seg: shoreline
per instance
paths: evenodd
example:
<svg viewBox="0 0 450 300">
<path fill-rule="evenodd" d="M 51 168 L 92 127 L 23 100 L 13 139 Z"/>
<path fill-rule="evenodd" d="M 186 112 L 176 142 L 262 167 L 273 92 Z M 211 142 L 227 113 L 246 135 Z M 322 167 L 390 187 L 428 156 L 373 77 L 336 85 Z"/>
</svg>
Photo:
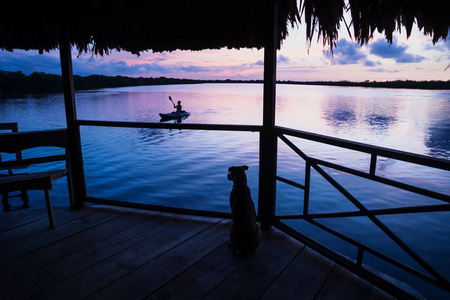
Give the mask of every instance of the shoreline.
<svg viewBox="0 0 450 300">
<path fill-rule="evenodd" d="M 193 84 L 203 84 L 207 83 L 220 84 L 228 83 L 239 84 L 263 84 L 263 80 L 209 80 L 183 79 L 160 77 L 156 78 L 150 77 L 142 77 L 110 76 L 98 75 L 82 76 L 74 75 L 74 83 L 76 91 L 121 87 L 135 86 L 156 85 Z M 15 72 L 9 72 L 0 70 L 0 98 L 11 96 L 18 96 L 26 94 L 39 94 L 62 93 L 62 79 L 61 75 L 41 73 L 33 73 L 29 75 L 24 75 L 21 71 Z M 361 82 L 341 81 L 295 81 L 277 80 L 277 84 L 302 85 L 354 87 L 379 88 L 402 89 L 441 90 L 450 90 L 450 81 L 413 81 L 407 80 L 385 81 L 365 81 Z"/>
</svg>

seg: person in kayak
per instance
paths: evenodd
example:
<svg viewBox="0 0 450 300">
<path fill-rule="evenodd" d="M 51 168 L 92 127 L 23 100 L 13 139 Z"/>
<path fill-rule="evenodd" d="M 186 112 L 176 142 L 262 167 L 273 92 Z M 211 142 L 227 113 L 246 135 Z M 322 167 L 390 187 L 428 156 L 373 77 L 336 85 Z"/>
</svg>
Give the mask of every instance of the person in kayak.
<svg viewBox="0 0 450 300">
<path fill-rule="evenodd" d="M 181 113 L 182 111 L 181 101 L 178 101 L 176 106 L 174 105 L 175 110 L 176 108 L 176 113 Z"/>
</svg>

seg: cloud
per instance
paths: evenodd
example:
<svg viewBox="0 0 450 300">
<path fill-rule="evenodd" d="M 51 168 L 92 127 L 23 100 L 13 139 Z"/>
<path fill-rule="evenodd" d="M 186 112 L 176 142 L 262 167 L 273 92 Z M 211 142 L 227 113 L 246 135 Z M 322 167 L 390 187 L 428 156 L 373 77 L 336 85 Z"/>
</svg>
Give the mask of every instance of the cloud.
<svg viewBox="0 0 450 300">
<path fill-rule="evenodd" d="M 135 75 L 146 74 L 154 72 L 163 73 L 168 73 L 172 71 L 173 67 L 169 66 L 165 66 L 155 63 L 131 64 L 127 64 L 127 62 L 120 60 L 115 60 L 108 62 L 100 62 L 93 58 L 79 60 L 81 59 L 73 59 L 73 66 L 74 74 L 84 76 L 95 74 L 99 74 L 112 76 L 119 75 Z M 191 67 L 180 67 L 179 70 L 187 70 Z"/>
<path fill-rule="evenodd" d="M 43 72 L 51 74 L 61 74 L 60 61 L 59 56 L 55 56 L 47 54 L 40 55 L 35 51 L 30 51 L 28 52 L 20 50 L 15 50 L 14 52 L 4 51 L 0 51 L 0 69 L 6 71 L 21 71 L 25 74 L 30 74 L 34 72 Z"/>
<path fill-rule="evenodd" d="M 277 56 L 277 64 L 290 64 L 291 62 L 290 58 L 281 54 Z M 250 64 L 250 66 L 264 66 L 264 61 L 262 60 L 258 60 L 257 62 Z"/>
<path fill-rule="evenodd" d="M 264 61 L 260 60 L 252 64 L 252 66 L 264 66 Z"/>
<path fill-rule="evenodd" d="M 191 64 L 176 63 L 170 64 L 161 63 L 167 59 L 163 55 L 152 62 L 138 63 L 130 63 L 120 59 L 110 60 L 102 58 L 89 56 L 82 56 L 78 58 L 73 54 L 72 65 L 73 63 L 73 71 L 75 75 L 86 76 L 96 74 L 111 76 L 122 75 L 126 76 L 145 75 L 151 75 L 160 76 L 161 74 L 176 73 L 187 73 L 191 74 L 213 72 L 218 72 L 218 67 L 208 67 Z M 34 51 L 23 51 L 19 50 L 14 52 L 0 51 L 0 70 L 9 71 L 21 71 L 25 74 L 28 75 L 34 72 L 42 72 L 52 74 L 61 74 L 60 60 L 57 51 L 40 55 Z"/>
<path fill-rule="evenodd" d="M 378 56 L 382 58 L 393 59 L 398 63 L 416 63 L 420 62 L 426 58 L 419 55 L 413 55 L 407 52 L 407 46 L 398 45 L 394 40 L 393 44 L 388 44 L 384 39 L 379 39 L 369 45 L 369 50 L 371 54 Z"/>
<path fill-rule="evenodd" d="M 369 69 L 369 72 L 387 73 L 398 73 L 401 71 L 397 70 L 388 70 L 384 68 L 375 68 L 373 69 Z"/>
<path fill-rule="evenodd" d="M 145 58 L 146 61 L 165 61 L 169 59 L 169 56 L 164 52 L 160 53 L 153 53 L 150 55 L 146 55 Z M 139 57 L 135 57 L 135 59 L 140 59 Z"/>
<path fill-rule="evenodd" d="M 434 51 L 437 55 L 434 59 L 435 61 L 450 60 L 450 39 L 447 39 L 447 41 L 440 40 L 435 44 L 434 45 L 430 42 L 424 45 L 424 50 L 428 52 L 429 51 Z"/>
<path fill-rule="evenodd" d="M 277 63 L 280 64 L 288 64 L 292 61 L 289 58 L 285 56 L 280 54 L 277 59 Z"/>
<path fill-rule="evenodd" d="M 371 67 L 380 66 L 381 64 L 381 63 L 377 61 L 378 62 L 376 62 L 369 60 L 365 60 L 364 65 L 365 66 Z"/>
<path fill-rule="evenodd" d="M 190 73 L 197 73 L 208 72 L 214 70 L 214 68 L 208 67 L 197 66 L 193 65 L 188 65 L 190 66 L 176 66 L 170 69 L 174 70 L 178 70 Z"/>
<path fill-rule="evenodd" d="M 439 41 L 435 44 L 428 43 L 424 45 L 424 50 L 430 51 L 428 50 L 434 50 L 447 53 L 450 51 L 450 39 L 447 39 L 447 41 L 442 41 L 444 40 Z"/>
<path fill-rule="evenodd" d="M 335 47 L 333 51 L 333 55 L 331 58 L 331 63 L 335 65 L 341 65 L 356 64 L 365 63 L 367 58 L 365 54 L 361 52 L 361 48 L 359 44 L 355 43 L 350 43 L 345 39 L 341 39 L 338 43 L 336 49 Z"/>
<path fill-rule="evenodd" d="M 340 39 L 335 50 L 334 48 L 333 56 L 329 55 L 332 65 L 343 65 L 360 64 L 369 67 L 378 67 L 382 65 L 379 61 L 368 60 L 368 55 L 363 52 L 359 44 L 350 42 L 345 39 Z M 418 55 L 414 55 L 407 52 L 408 48 L 405 46 L 400 45 L 395 42 L 390 45 L 383 39 L 380 39 L 368 45 L 369 53 L 375 56 L 386 59 L 394 59 L 396 63 L 418 63 L 424 60 L 425 57 Z M 377 70 L 381 70 L 379 67 Z"/>
</svg>

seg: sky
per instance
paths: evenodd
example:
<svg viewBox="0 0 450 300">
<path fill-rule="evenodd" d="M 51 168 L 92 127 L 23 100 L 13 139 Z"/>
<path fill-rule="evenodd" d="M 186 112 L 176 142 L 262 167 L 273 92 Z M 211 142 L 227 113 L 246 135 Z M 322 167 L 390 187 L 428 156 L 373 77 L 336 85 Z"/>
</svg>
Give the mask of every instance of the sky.
<svg viewBox="0 0 450 300">
<path fill-rule="evenodd" d="M 377 33 L 369 44 L 361 46 L 352 40 L 346 30 L 340 31 L 338 44 L 332 55 L 323 45 L 321 40 L 308 46 L 305 35 L 305 27 L 301 25 L 291 30 L 288 37 L 277 54 L 277 79 L 299 81 L 355 81 L 428 80 L 450 80 L 450 37 L 445 41 L 441 40 L 433 45 L 430 37 L 425 36 L 415 27 L 411 36 L 407 40 L 405 30 L 394 35 L 394 40 L 391 45 L 385 40 L 383 35 Z M 149 51 L 137 56 L 125 51 L 112 51 L 109 55 L 95 56 L 89 53 L 80 54 L 74 48 L 72 52 L 74 74 L 84 76 L 96 74 L 111 76 L 120 75 L 134 77 L 162 77 L 197 79 L 231 79 L 246 80 L 263 79 L 264 50 L 251 49 L 229 50 L 180 51 L 157 53 Z M 0 50 L 0 71 L 21 71 L 27 75 L 33 72 L 41 72 L 53 74 L 60 74 L 59 54 L 57 50 L 40 55 L 37 51 L 15 50 L 11 52 Z"/>
</svg>

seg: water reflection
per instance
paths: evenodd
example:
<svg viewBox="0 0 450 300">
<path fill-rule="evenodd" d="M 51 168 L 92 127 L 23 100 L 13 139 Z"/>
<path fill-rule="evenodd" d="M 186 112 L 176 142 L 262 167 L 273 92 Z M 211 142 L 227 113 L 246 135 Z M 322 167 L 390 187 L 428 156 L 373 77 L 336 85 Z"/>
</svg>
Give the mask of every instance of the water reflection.
<svg viewBox="0 0 450 300">
<path fill-rule="evenodd" d="M 328 125 L 334 128 L 345 127 L 354 127 L 357 123 L 357 115 L 355 111 L 355 104 L 352 100 L 354 99 L 338 98 L 337 99 L 327 102 L 324 108 L 323 118 L 327 121 Z"/>
<path fill-rule="evenodd" d="M 175 134 L 181 134 L 183 131 L 180 129 L 154 129 L 142 128 L 138 128 L 137 130 L 140 143 L 140 145 L 156 145 L 161 144 L 167 141 L 172 136 Z M 187 134 L 190 131 L 185 131 L 183 132 Z"/>
<path fill-rule="evenodd" d="M 364 121 L 374 130 L 378 130 L 385 131 L 391 125 L 396 122 L 397 122 L 397 117 L 391 116 L 372 114 L 366 116 Z"/>
<path fill-rule="evenodd" d="M 374 134 L 378 135 L 381 134 L 388 136 L 389 134 L 388 130 L 392 128 L 398 121 L 400 112 L 399 107 L 399 103 L 393 99 L 385 99 L 372 97 L 368 99 L 348 96 L 346 98 L 342 97 L 337 97 L 331 98 L 322 103 L 322 118 L 326 121 L 326 125 L 336 133 L 341 134 L 343 129 L 352 129 L 350 139 L 357 141 L 365 140 L 370 136 Z"/>
<path fill-rule="evenodd" d="M 427 154 L 431 156 L 440 158 L 449 159 L 450 157 L 450 122 L 444 122 L 440 123 L 436 122 L 429 125 L 424 136 L 424 143 L 427 148 Z"/>
</svg>

